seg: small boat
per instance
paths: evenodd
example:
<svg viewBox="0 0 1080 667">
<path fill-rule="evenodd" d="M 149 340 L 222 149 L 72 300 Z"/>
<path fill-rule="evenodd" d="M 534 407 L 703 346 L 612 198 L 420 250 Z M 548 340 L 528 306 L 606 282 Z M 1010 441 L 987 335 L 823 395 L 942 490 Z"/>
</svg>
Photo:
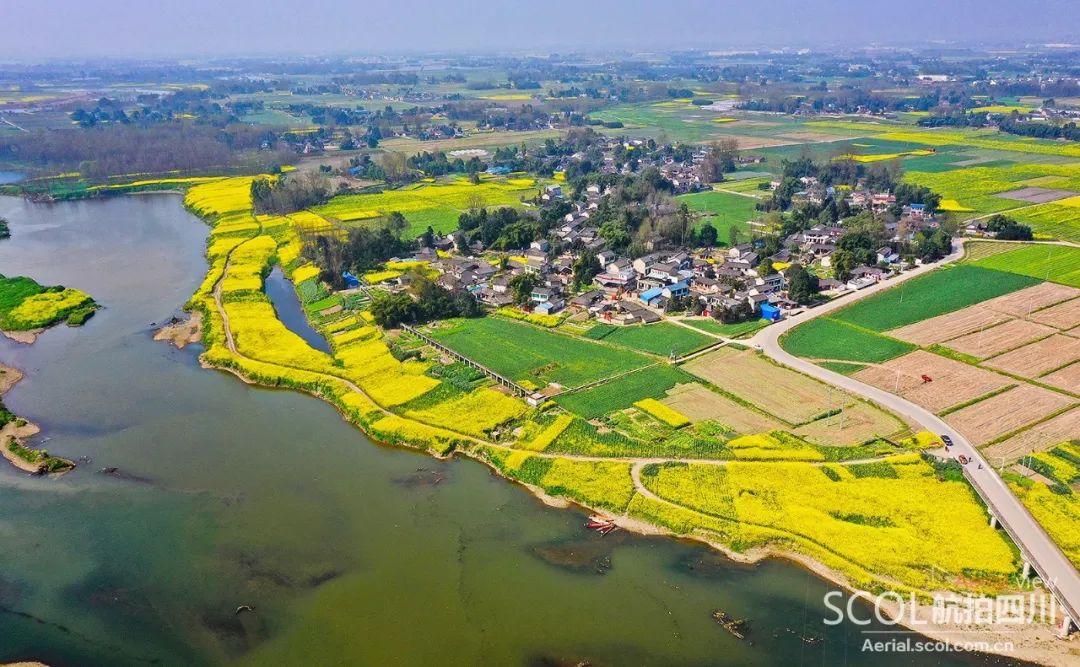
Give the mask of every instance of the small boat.
<svg viewBox="0 0 1080 667">
<path fill-rule="evenodd" d="M 738 639 L 745 640 L 746 636 L 749 632 L 748 622 L 744 619 L 736 619 L 728 615 L 722 611 L 718 610 L 711 614 L 718 624 Z"/>
<path fill-rule="evenodd" d="M 586 528 L 596 531 L 602 535 L 606 535 L 618 529 L 618 527 L 613 520 L 597 515 L 591 515 L 586 523 L 584 524 Z"/>
</svg>

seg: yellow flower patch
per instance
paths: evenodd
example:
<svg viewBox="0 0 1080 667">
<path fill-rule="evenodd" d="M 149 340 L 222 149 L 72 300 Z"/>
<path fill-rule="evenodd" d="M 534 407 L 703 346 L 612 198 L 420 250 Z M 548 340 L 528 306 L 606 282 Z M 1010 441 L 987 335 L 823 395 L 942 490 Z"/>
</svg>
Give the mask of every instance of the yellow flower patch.
<svg viewBox="0 0 1080 667">
<path fill-rule="evenodd" d="M 728 442 L 726 446 L 733 451 L 736 458 L 741 460 L 808 461 L 819 461 L 825 458 L 821 452 L 808 446 L 801 446 L 796 442 L 790 442 L 785 439 L 780 439 L 769 433 L 762 433 L 739 437 Z"/>
<path fill-rule="evenodd" d="M 517 444 L 520 448 L 532 451 L 544 451 L 573 421 L 573 416 L 568 414 L 561 414 L 532 440 Z"/>
<path fill-rule="evenodd" d="M 26 297 L 20 304 L 8 312 L 6 318 L 7 326 L 15 330 L 35 329 L 47 326 L 59 320 L 66 318 L 70 311 L 91 303 L 91 296 L 81 291 L 73 289 L 65 289 L 61 291 L 43 292 Z"/>
<path fill-rule="evenodd" d="M 297 284 L 318 276 L 320 272 L 319 268 L 311 264 L 306 264 L 296 269 L 293 273 L 292 279 Z"/>
<path fill-rule="evenodd" d="M 405 415 L 423 422 L 445 427 L 480 437 L 486 436 L 487 432 L 504 423 L 522 416 L 527 410 L 525 404 L 504 394 L 489 388 L 480 388 L 462 396 L 423 409 L 407 411 Z"/>
<path fill-rule="evenodd" d="M 634 403 L 634 406 L 650 415 L 671 426 L 677 428 L 688 425 L 690 421 L 687 417 L 676 410 L 652 398 L 647 398 Z"/>
</svg>

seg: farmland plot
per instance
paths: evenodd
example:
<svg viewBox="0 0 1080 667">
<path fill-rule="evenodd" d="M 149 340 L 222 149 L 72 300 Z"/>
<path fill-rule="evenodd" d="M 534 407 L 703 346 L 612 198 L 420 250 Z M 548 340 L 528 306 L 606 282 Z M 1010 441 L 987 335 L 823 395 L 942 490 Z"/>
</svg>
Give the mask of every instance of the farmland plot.
<svg viewBox="0 0 1080 667">
<path fill-rule="evenodd" d="M 876 438 L 889 436 L 903 429 L 904 425 L 894 417 L 877 408 L 860 401 L 854 401 L 844 407 L 841 413 L 823 418 L 797 428 L 792 432 L 814 444 L 827 445 L 855 446 Z"/>
<path fill-rule="evenodd" d="M 876 331 L 888 331 L 944 314 L 1011 292 L 1037 284 L 1037 279 L 1004 271 L 996 271 L 972 264 L 944 267 L 877 294 L 838 311 L 830 317 Z M 1011 252 L 981 260 L 988 262 L 1011 255 Z"/>
<path fill-rule="evenodd" d="M 780 422 L 752 410 L 695 382 L 680 385 L 668 391 L 668 396 L 661 401 L 690 419 L 694 423 L 707 420 L 714 420 L 742 434 L 753 434 L 783 428 Z"/>
<path fill-rule="evenodd" d="M 729 348 L 722 348 L 688 362 L 684 367 L 689 373 L 696 375 L 784 420 L 794 424 L 805 422 L 825 412 L 838 407 L 845 397 L 824 384 L 793 371 L 773 364 L 750 350 L 741 351 Z"/>
<path fill-rule="evenodd" d="M 606 343 L 628 347 L 637 350 L 667 357 L 671 353 L 682 355 L 718 342 L 714 338 L 679 325 L 663 322 L 654 324 L 626 326 L 618 328 L 603 338 Z"/>
<path fill-rule="evenodd" d="M 1005 387 L 1015 382 L 1004 376 L 931 353 L 919 350 L 880 365 L 868 367 L 852 376 L 857 379 L 903 397 L 933 412 L 939 412 L 952 406 L 961 404 Z M 930 382 L 922 381 L 923 374 L 931 378 Z"/>
<path fill-rule="evenodd" d="M 1063 395 L 1038 387 L 1025 384 L 959 410 L 947 416 L 945 420 L 977 446 L 984 444 L 1016 429 L 1046 417 L 1071 404 L 1073 400 Z"/>
<path fill-rule="evenodd" d="M 1009 316 L 977 305 L 895 329 L 887 332 L 890 336 L 922 346 L 938 343 L 995 327 L 1009 320 Z"/>
<path fill-rule="evenodd" d="M 1028 319 L 1063 330 L 1067 330 L 1080 326 L 1080 298 L 1078 298 L 1043 309 L 1033 313 Z"/>
<path fill-rule="evenodd" d="M 987 358 L 1021 346 L 1033 341 L 1053 334 L 1056 330 L 1051 327 L 1024 320 L 1014 319 L 999 325 L 950 340 L 947 344 L 950 349 L 981 359 Z"/>
<path fill-rule="evenodd" d="M 1080 296 L 1080 289 L 1075 288 L 1050 282 L 1045 282 L 1037 285 L 985 301 L 981 305 L 995 311 L 1002 312 L 1018 317 L 1024 317 L 1037 310 Z"/>
<path fill-rule="evenodd" d="M 1080 394 L 1080 363 L 1074 363 L 1066 367 L 1044 376 L 1039 379 L 1041 383 L 1059 388 L 1076 394 Z M 1076 432 L 1080 435 L 1080 429 Z"/>
<path fill-rule="evenodd" d="M 992 464 L 998 464 L 1002 459 L 1010 461 L 1031 453 L 1043 451 L 1052 447 L 1058 443 L 1076 437 L 1080 432 L 1080 408 L 1075 408 L 987 448 L 983 452 Z"/>
<path fill-rule="evenodd" d="M 557 397 L 556 401 L 566 409 L 587 419 L 597 418 L 611 412 L 629 407 L 639 400 L 650 398 L 658 399 L 663 397 L 666 391 L 679 384 L 692 381 L 692 377 L 679 368 L 666 365 L 657 365 L 625 375 L 614 380 L 573 393 L 564 394 Z"/>
<path fill-rule="evenodd" d="M 571 387 L 578 386 L 647 365 L 652 360 L 636 353 L 610 347 L 581 338 L 566 336 L 530 325 L 492 317 L 479 318 L 442 323 L 431 331 L 432 336 L 454 350 L 499 373 L 518 381 L 527 380 L 536 383 L 556 382 Z"/>
<path fill-rule="evenodd" d="M 1029 276 L 1042 280 L 1046 280 L 1080 288 L 1080 248 L 1056 245 L 1029 245 L 1015 250 L 986 257 L 971 263 L 971 267 L 980 267 Z"/>
<path fill-rule="evenodd" d="M 986 366 L 1024 377 L 1033 378 L 1076 361 L 1080 358 L 1080 339 L 1057 334 L 1024 346 L 993 358 L 985 363 Z"/>
</svg>

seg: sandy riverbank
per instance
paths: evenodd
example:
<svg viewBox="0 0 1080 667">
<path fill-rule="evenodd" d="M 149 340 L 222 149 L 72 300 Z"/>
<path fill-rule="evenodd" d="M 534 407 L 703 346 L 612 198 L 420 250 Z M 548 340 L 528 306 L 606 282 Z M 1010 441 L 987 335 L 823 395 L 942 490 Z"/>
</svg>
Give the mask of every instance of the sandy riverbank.
<svg viewBox="0 0 1080 667">
<path fill-rule="evenodd" d="M 32 329 L 34 330 L 18 331 L 10 331 L 0 330 L 0 333 L 10 339 L 23 344 L 31 344 L 35 342 L 37 338 L 45 329 Z"/>
<path fill-rule="evenodd" d="M 186 345 L 202 341 L 202 313 L 196 310 L 186 319 L 173 318 L 171 322 L 163 326 L 156 331 L 153 338 L 156 341 L 165 341 L 182 350 Z"/>
<path fill-rule="evenodd" d="M 25 442 L 30 438 L 40 433 L 40 428 L 35 424 L 20 418 L 16 418 L 0 427 L 0 454 L 15 467 L 25 472 L 40 475 L 42 462 L 31 462 L 19 456 L 8 447 L 8 443 L 13 440 L 21 447 L 26 448 Z M 23 373 L 15 368 L 0 364 L 0 398 L 23 378 Z M 64 472 L 74 467 L 73 462 L 55 457 L 69 467 L 57 472 Z"/>
</svg>

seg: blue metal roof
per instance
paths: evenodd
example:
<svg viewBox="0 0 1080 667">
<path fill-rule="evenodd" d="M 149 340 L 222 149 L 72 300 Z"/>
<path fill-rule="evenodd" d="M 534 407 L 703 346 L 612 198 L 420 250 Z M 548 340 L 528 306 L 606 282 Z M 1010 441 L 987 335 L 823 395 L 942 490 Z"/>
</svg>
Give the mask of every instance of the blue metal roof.
<svg viewBox="0 0 1080 667">
<path fill-rule="evenodd" d="M 639 295 L 639 298 L 643 301 L 647 302 L 662 296 L 663 289 L 658 287 L 647 290 Z"/>
</svg>

